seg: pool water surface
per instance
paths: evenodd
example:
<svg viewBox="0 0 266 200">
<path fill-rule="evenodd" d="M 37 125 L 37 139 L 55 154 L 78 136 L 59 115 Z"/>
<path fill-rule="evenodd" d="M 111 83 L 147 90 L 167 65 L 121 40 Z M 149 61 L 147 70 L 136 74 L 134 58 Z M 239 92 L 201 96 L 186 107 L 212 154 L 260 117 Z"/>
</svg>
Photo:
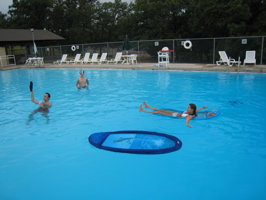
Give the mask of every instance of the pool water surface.
<svg viewBox="0 0 266 200">
<path fill-rule="evenodd" d="M 83 89 L 78 91 L 75 86 L 80 69 L 19 69 L 0 72 L 0 193 L 0 200 L 23 200 L 27 199 L 50 200 L 64 199 L 131 200 L 141 199 L 150 200 L 172 199 L 187 200 L 201 199 L 208 200 L 235 200 L 266 199 L 266 131 L 264 126 L 266 117 L 266 74 L 160 71 L 124 70 L 85 70 L 85 75 L 90 81 L 89 90 Z M 155 155 L 139 155 L 113 152 L 97 149 L 88 142 L 88 137 L 95 132 L 114 131 L 120 130 L 138 130 L 158 132 L 172 135 L 180 139 L 183 144 L 181 149 L 171 153 Z M 219 110 L 221 114 L 213 119 L 203 120 L 191 120 L 192 128 L 186 127 L 184 119 L 176 119 L 137 111 L 139 106 L 144 100 L 151 106 L 161 108 L 171 108 L 185 111 L 189 103 L 195 103 L 197 107 L 208 106 L 210 110 Z M 38 106 L 30 101 L 29 81 L 34 83 L 35 100 L 42 100 L 44 93 L 50 92 L 52 105 L 47 116 L 39 113 L 29 116 Z"/>
</svg>

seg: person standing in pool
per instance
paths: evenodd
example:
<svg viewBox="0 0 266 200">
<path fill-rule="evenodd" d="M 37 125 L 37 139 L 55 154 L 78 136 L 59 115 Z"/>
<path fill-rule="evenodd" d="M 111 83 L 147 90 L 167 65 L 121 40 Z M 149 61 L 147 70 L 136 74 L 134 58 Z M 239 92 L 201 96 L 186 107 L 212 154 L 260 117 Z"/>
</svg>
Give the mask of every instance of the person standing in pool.
<svg viewBox="0 0 266 200">
<path fill-rule="evenodd" d="M 47 119 L 47 124 L 49 121 L 49 117 L 46 115 L 49 113 L 49 109 L 52 105 L 51 101 L 50 103 L 49 101 L 51 97 L 52 96 L 48 93 L 45 93 L 43 97 L 43 101 L 44 102 L 35 100 L 34 95 L 33 87 L 33 83 L 31 81 L 30 85 L 31 99 L 31 101 L 34 103 L 39 105 L 39 108 L 35 109 L 28 117 L 29 118 L 27 122 L 25 123 L 30 124 L 28 123 L 34 119 L 33 117 L 36 113 L 41 112 L 43 116 Z"/>
<path fill-rule="evenodd" d="M 38 104 L 40 108 L 50 108 L 52 105 L 51 101 L 50 103 L 49 101 L 51 97 L 52 96 L 48 93 L 45 93 L 43 97 L 43 101 L 44 102 L 35 100 L 34 96 L 34 92 L 32 89 L 31 94 L 31 101 L 36 104 Z"/>
<path fill-rule="evenodd" d="M 150 106 L 144 101 L 143 103 L 145 107 L 153 110 L 154 111 L 149 111 L 143 110 L 142 105 L 139 106 L 139 111 L 148 113 L 159 114 L 167 116 L 178 117 L 182 117 L 186 118 L 186 125 L 191 128 L 193 128 L 189 123 L 190 120 L 198 114 L 195 113 L 203 109 L 208 108 L 207 106 L 203 106 L 202 108 L 197 109 L 195 104 L 189 104 L 187 108 L 187 111 L 182 112 L 184 113 L 179 113 L 174 111 L 168 110 L 163 110 L 155 108 Z"/>
<path fill-rule="evenodd" d="M 76 83 L 76 87 L 79 89 L 83 88 L 87 88 L 88 89 L 89 84 L 90 86 L 88 78 L 87 79 L 84 75 L 84 71 L 82 70 L 80 70 L 80 79 L 79 77 Z"/>
</svg>

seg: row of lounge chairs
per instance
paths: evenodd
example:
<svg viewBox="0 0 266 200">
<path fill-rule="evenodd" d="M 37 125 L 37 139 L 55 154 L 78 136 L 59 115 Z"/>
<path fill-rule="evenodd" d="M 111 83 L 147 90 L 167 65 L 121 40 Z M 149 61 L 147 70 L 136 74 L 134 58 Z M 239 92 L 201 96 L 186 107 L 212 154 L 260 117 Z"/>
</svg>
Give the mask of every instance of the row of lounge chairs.
<svg viewBox="0 0 266 200">
<path fill-rule="evenodd" d="M 224 64 L 230 66 L 234 65 L 235 64 L 239 66 L 241 63 L 241 61 L 240 60 L 236 61 L 236 60 L 229 57 L 229 59 L 225 51 L 219 51 L 220 59 L 219 61 L 216 61 L 216 64 L 219 65 Z M 256 67 L 256 51 L 246 51 L 246 53 L 245 58 L 243 62 L 243 66 L 245 66 L 245 64 L 254 64 Z"/>
<path fill-rule="evenodd" d="M 64 64 L 62 63 L 71 64 L 69 63 L 76 64 L 86 64 L 90 63 L 91 64 L 95 63 L 99 64 L 106 63 L 114 63 L 116 64 L 120 62 L 122 64 L 124 64 L 126 61 L 132 63 L 132 64 L 137 63 L 137 56 L 136 54 L 128 55 L 127 59 L 123 58 L 122 52 L 117 52 L 115 58 L 110 60 L 107 60 L 107 53 L 102 53 L 101 57 L 98 60 L 98 53 L 93 53 L 91 59 L 90 57 L 90 53 L 86 53 L 84 57 L 84 58 L 81 59 L 81 54 L 76 54 L 75 58 L 70 60 L 67 60 L 67 54 L 63 54 L 61 60 L 58 60 L 52 63 L 56 64 Z"/>
<path fill-rule="evenodd" d="M 62 63 L 71 64 L 69 63 L 76 64 L 83 64 L 92 63 L 96 63 L 100 64 L 104 62 L 107 62 L 107 53 L 102 53 L 101 57 L 102 58 L 98 59 L 98 53 L 93 53 L 92 57 L 90 59 L 90 53 L 86 53 L 83 59 L 81 59 L 81 54 L 76 54 L 75 58 L 70 60 L 67 59 L 68 55 L 64 53 L 61 59 L 62 60 L 58 60 L 52 63 L 57 64 L 64 64 Z"/>
</svg>

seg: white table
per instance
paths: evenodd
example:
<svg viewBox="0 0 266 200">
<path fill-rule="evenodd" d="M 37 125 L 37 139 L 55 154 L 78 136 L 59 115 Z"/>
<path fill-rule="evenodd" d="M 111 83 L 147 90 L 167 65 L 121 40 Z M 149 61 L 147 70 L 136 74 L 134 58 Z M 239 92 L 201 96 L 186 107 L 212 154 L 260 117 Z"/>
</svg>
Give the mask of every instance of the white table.
<svg viewBox="0 0 266 200">
<path fill-rule="evenodd" d="M 122 55 L 123 60 L 122 64 L 130 64 L 130 62 L 131 58 L 135 55 Z"/>
<path fill-rule="evenodd" d="M 34 66 L 39 65 L 40 65 L 44 64 L 43 59 L 43 57 L 29 57 L 26 62 L 27 65 L 36 65 Z"/>
</svg>

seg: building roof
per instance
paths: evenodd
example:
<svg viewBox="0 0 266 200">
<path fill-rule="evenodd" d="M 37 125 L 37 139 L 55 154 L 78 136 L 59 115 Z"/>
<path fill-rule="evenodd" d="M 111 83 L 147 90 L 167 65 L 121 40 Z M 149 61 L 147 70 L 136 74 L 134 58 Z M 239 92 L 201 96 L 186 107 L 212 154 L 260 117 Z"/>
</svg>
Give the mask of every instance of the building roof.
<svg viewBox="0 0 266 200">
<path fill-rule="evenodd" d="M 0 29 L 0 42 L 17 42 L 28 41 L 32 41 L 33 39 L 32 33 L 30 29 Z M 34 33 L 34 40 L 36 41 L 40 41 L 59 40 L 63 40 L 65 39 L 47 30 L 41 30 L 35 29 L 33 33 Z"/>
</svg>

